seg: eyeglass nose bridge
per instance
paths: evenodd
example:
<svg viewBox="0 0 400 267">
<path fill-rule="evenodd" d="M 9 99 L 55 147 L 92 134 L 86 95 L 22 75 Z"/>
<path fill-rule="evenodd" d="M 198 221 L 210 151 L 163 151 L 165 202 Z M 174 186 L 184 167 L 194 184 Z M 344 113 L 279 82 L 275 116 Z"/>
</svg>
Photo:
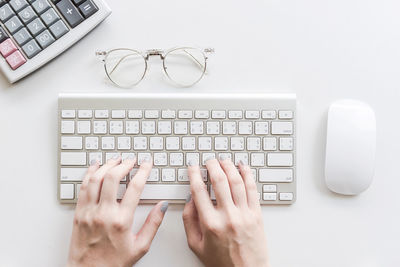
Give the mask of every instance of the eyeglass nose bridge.
<svg viewBox="0 0 400 267">
<path fill-rule="evenodd" d="M 146 61 L 148 60 L 150 56 L 160 56 L 161 60 L 164 60 L 164 51 L 159 49 L 149 49 L 151 50 L 147 50 L 145 56 Z"/>
</svg>

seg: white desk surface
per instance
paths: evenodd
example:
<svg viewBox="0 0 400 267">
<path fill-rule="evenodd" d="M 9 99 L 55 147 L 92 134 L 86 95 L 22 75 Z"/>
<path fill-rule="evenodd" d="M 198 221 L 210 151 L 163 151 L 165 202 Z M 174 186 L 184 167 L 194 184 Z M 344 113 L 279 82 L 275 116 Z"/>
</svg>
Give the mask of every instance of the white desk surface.
<svg viewBox="0 0 400 267">
<path fill-rule="evenodd" d="M 393 0 L 348 0 L 324 1 L 316 0 L 220 1 L 155 0 L 151 1 L 107 0 L 114 12 L 109 18 L 79 43 L 51 63 L 15 85 L 10 85 L 0 74 L 0 266 L 64 266 L 67 257 L 74 207 L 59 204 L 56 197 L 57 95 L 61 92 L 162 92 L 175 93 L 295 92 L 298 96 L 299 135 L 298 140 L 298 201 L 290 207 L 263 207 L 264 222 L 269 244 L 272 267 L 385 267 L 400 266 L 400 258 L 398 254 L 400 235 L 399 114 L 400 86 L 400 17 L 398 13 L 400 2 Z M 376 173 L 373 184 L 368 191 L 357 197 L 342 197 L 329 192 L 324 185 L 323 165 L 327 108 L 331 102 L 343 98 L 354 98 L 368 102 L 376 111 L 378 127 Z M 93 55 L 96 49 L 128 46 L 134 48 L 165 48 L 188 44 L 215 47 L 216 52 L 210 59 L 210 74 L 195 87 L 188 89 L 175 88 L 164 82 L 162 70 L 157 60 L 152 60 L 149 74 L 137 88 L 128 90 L 117 89 L 105 83 L 102 65 Z M 148 254 L 136 266 L 201 266 L 187 246 L 181 218 L 182 206 L 171 206 Z M 136 213 L 134 228 L 138 230 L 151 206 L 140 206 Z"/>
</svg>

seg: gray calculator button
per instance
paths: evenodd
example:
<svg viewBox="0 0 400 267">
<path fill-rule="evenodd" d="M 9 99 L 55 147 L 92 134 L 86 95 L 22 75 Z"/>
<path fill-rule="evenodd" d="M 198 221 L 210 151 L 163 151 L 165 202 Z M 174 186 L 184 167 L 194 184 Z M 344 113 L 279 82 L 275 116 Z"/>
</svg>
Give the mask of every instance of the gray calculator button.
<svg viewBox="0 0 400 267">
<path fill-rule="evenodd" d="M 12 0 L 9 2 L 12 8 L 17 12 L 18 12 L 27 6 L 28 6 L 28 2 L 25 0 Z"/>
<path fill-rule="evenodd" d="M 73 28 L 77 26 L 79 24 L 84 20 L 83 17 L 75 6 L 74 6 L 70 0 L 62 0 L 56 4 L 57 7 L 70 26 Z"/>
<path fill-rule="evenodd" d="M 90 17 L 91 16 L 98 11 L 98 9 L 96 5 L 90 0 L 88 0 L 79 6 L 79 8 L 81 12 L 84 16 L 86 18 Z"/>
<path fill-rule="evenodd" d="M 48 30 L 46 30 L 40 34 L 36 37 L 36 39 L 41 47 L 44 49 L 54 42 L 55 40 L 54 38 Z"/>
<path fill-rule="evenodd" d="M 51 7 L 48 1 L 46 0 L 37 0 L 33 2 L 32 5 L 35 11 L 39 14 L 41 14 Z"/>
<path fill-rule="evenodd" d="M 35 36 L 42 32 L 46 27 L 45 26 L 42 21 L 38 18 L 37 18 L 27 25 L 28 28 L 32 35 Z"/>
<path fill-rule="evenodd" d="M 23 25 L 22 23 L 17 16 L 14 16 L 5 23 L 6 28 L 8 29 L 11 34 L 13 34 L 23 27 Z"/>
<path fill-rule="evenodd" d="M 41 17 L 44 22 L 47 26 L 49 26 L 55 22 L 60 19 L 59 15 L 57 14 L 53 8 L 51 8 L 41 15 Z"/>
<path fill-rule="evenodd" d="M 25 25 L 27 24 L 37 17 L 37 16 L 32 7 L 29 6 L 18 13 L 20 14 L 18 14 L 20 18 Z"/>
<path fill-rule="evenodd" d="M 51 32 L 54 36 L 57 40 L 58 39 L 62 36 L 69 31 L 69 30 L 65 24 L 64 24 L 62 20 L 59 20 L 51 26 L 49 28 Z"/>
<path fill-rule="evenodd" d="M 6 0 L 0 0 L 0 7 L 4 5 L 6 2 Z"/>
<path fill-rule="evenodd" d="M 2 23 L 3 21 L 3 23 L 14 15 L 14 13 L 10 6 L 8 5 L 10 4 L 6 4 L 0 8 L 0 19 Z"/>
<path fill-rule="evenodd" d="M 26 28 L 23 28 L 20 30 L 13 36 L 15 40 L 18 44 L 20 46 L 24 45 L 24 44 L 32 39 L 32 37 Z"/>
<path fill-rule="evenodd" d="M 29 59 L 30 59 L 36 55 L 42 50 L 39 46 L 35 40 L 32 40 L 30 41 L 22 47 L 23 50 Z"/>
</svg>

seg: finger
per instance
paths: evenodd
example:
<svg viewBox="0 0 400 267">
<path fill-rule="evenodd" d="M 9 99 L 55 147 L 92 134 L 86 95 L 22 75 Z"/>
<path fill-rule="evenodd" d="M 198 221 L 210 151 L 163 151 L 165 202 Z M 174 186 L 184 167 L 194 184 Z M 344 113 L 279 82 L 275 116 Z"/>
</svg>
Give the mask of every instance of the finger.
<svg viewBox="0 0 400 267">
<path fill-rule="evenodd" d="M 260 205 L 259 200 L 257 188 L 252 172 L 249 166 L 245 164 L 242 163 L 244 162 L 239 162 L 239 167 L 240 171 L 246 190 L 247 198 L 247 202 L 250 209 L 260 209 Z"/>
<path fill-rule="evenodd" d="M 120 163 L 121 158 L 119 156 L 112 159 L 110 159 L 91 176 L 89 178 L 87 189 L 87 195 L 88 203 L 89 203 L 93 204 L 98 202 L 100 194 L 100 191 L 103 179 L 105 175 L 110 169 L 114 167 Z"/>
<path fill-rule="evenodd" d="M 135 175 L 130 181 L 124 196 L 121 202 L 121 206 L 127 209 L 127 212 L 133 217 L 134 212 L 139 202 L 141 193 L 142 193 L 144 187 L 148 177 L 149 177 L 152 167 L 152 160 L 146 160 L 141 163 L 141 165 L 139 169 Z"/>
<path fill-rule="evenodd" d="M 228 181 L 228 180 L 217 159 L 211 159 L 206 161 L 206 164 L 213 189 L 215 194 L 217 205 L 224 207 L 233 206 L 233 202 Z"/>
<path fill-rule="evenodd" d="M 136 161 L 134 157 L 126 159 L 120 164 L 109 170 L 105 175 L 101 191 L 100 200 L 100 204 L 109 203 L 115 203 L 117 198 L 117 194 L 120 182 L 132 169 L 134 166 Z"/>
<path fill-rule="evenodd" d="M 212 213 L 215 209 L 212 203 L 207 190 L 206 186 L 203 181 L 201 176 L 200 169 L 198 165 L 188 166 L 188 173 L 190 181 L 190 185 L 191 195 L 196 206 L 200 220 L 203 221 L 207 221 L 212 219 Z"/>
<path fill-rule="evenodd" d="M 87 191 L 89 179 L 99 168 L 99 162 L 96 160 L 92 160 L 88 169 L 87 170 L 87 171 L 80 187 L 80 191 L 78 196 L 78 200 L 76 209 L 79 209 L 86 204 L 87 204 L 88 199 L 87 198 Z"/>
<path fill-rule="evenodd" d="M 196 253 L 199 251 L 200 247 L 200 242 L 202 238 L 202 233 L 201 231 L 199 219 L 196 207 L 193 200 L 191 199 L 191 195 L 188 196 L 190 197 L 186 200 L 187 202 L 184 208 L 182 216 L 185 232 L 187 237 L 187 241 L 190 248 Z"/>
<path fill-rule="evenodd" d="M 148 251 L 153 240 L 161 224 L 165 214 L 168 208 L 168 201 L 161 201 L 152 209 L 147 217 L 145 222 L 139 231 L 136 235 L 135 246 L 138 250 L 138 253 L 144 255 Z"/>
<path fill-rule="evenodd" d="M 228 158 L 221 158 L 220 160 L 220 164 L 227 177 L 231 192 L 232 198 L 234 202 L 237 206 L 242 207 L 247 206 L 247 198 L 244 184 L 243 180 L 235 166 L 233 162 Z"/>
</svg>

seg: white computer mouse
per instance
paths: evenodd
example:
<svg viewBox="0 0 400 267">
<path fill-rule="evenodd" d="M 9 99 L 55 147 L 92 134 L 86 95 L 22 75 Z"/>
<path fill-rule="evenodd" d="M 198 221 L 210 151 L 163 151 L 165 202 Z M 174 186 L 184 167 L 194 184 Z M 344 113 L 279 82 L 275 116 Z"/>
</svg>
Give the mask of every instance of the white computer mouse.
<svg viewBox="0 0 400 267">
<path fill-rule="evenodd" d="M 365 103 L 355 100 L 346 99 L 337 101 L 331 104 L 328 114 L 325 166 L 325 178 L 327 187 L 334 192 L 345 195 L 356 195 L 366 190 L 372 182 L 374 176 L 376 141 L 376 123 L 375 114 L 372 108 Z"/>
</svg>

